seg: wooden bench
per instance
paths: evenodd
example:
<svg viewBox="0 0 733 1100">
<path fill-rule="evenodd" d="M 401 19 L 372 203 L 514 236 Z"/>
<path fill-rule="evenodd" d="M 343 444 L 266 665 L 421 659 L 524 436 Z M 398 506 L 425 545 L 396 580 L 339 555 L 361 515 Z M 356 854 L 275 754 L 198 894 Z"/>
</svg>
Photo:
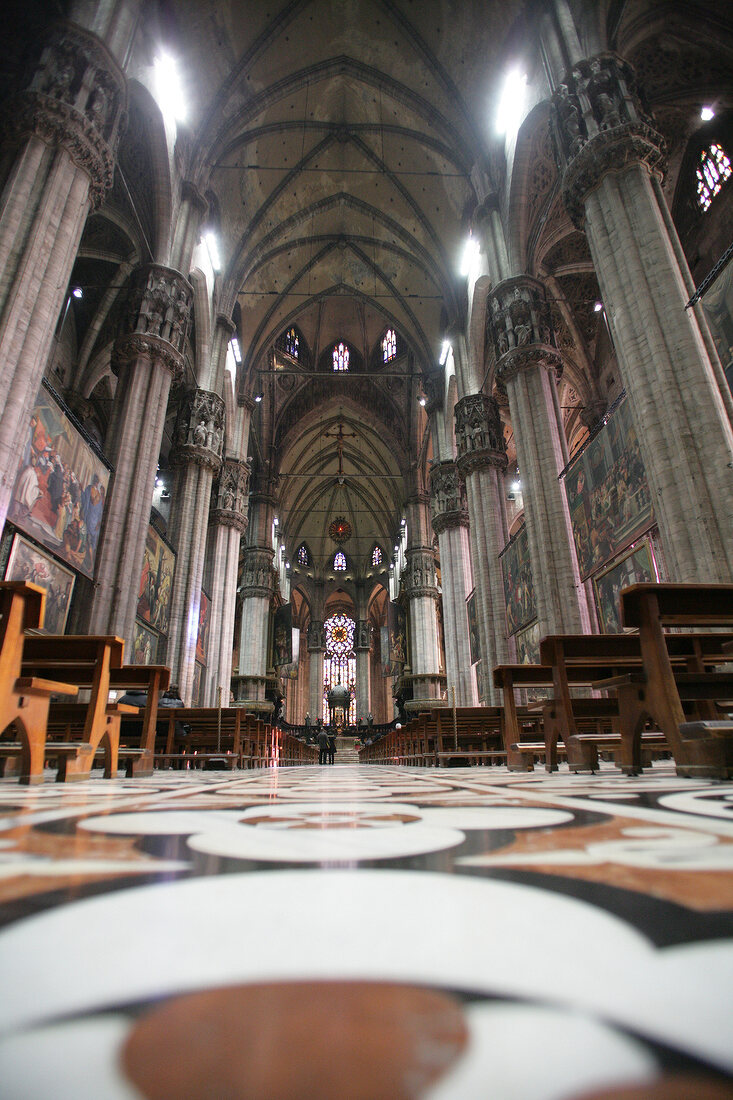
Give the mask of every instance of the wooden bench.
<svg viewBox="0 0 733 1100">
<path fill-rule="evenodd" d="M 38 586 L 21 582 L 0 582 L 0 735 L 12 725 L 20 734 L 20 740 L 6 738 L 0 741 L 0 764 L 4 772 L 5 762 L 9 756 L 19 757 L 20 767 L 19 782 L 29 785 L 42 783 L 49 707 L 52 695 L 75 696 L 78 690 L 75 684 L 58 679 L 24 673 L 22 667 L 23 650 L 26 639 L 25 630 L 41 628 L 45 611 L 45 591 Z"/>
<path fill-rule="evenodd" d="M 473 766 L 503 762 L 507 759 L 503 736 L 503 708 L 494 706 L 468 707 L 438 709 L 434 712 L 437 731 L 436 761 L 439 767 L 450 766 L 452 762 L 464 763 Z"/>
<path fill-rule="evenodd" d="M 54 739 L 78 744 L 77 754 L 65 753 L 57 778 L 68 781 L 88 777 L 98 750 L 102 747 L 105 753 L 105 777 L 116 776 L 120 754 L 126 760 L 128 773 L 138 776 L 152 774 L 158 692 L 168 686 L 169 670 L 161 666 L 124 666 L 124 640 L 114 636 L 68 636 L 31 635 L 24 640 L 23 671 L 35 674 L 45 672 L 65 678 L 82 690 L 89 690 L 89 702 L 76 706 L 50 707 L 49 728 Z M 125 704 L 109 703 L 109 690 L 128 690 L 134 687 L 146 688 L 149 699 L 142 715 L 140 740 L 136 746 L 120 745 L 120 725 L 122 717 L 139 714 L 138 709 Z"/>
<path fill-rule="evenodd" d="M 690 672 L 682 676 L 673 668 L 665 629 L 700 627 L 733 627 L 733 585 L 655 584 L 632 585 L 621 592 L 621 606 L 624 625 L 638 628 L 643 668 L 642 685 L 611 683 L 617 694 L 634 689 L 643 691 L 643 707 L 664 733 L 674 757 L 678 776 L 729 778 L 733 776 L 733 722 L 717 719 L 706 729 L 703 722 L 689 722 L 684 703 L 716 702 L 731 703 L 733 699 L 733 674 L 726 672 Z M 721 650 L 721 663 L 729 659 L 729 654 Z"/>
<path fill-rule="evenodd" d="M 597 734 L 580 733 L 567 738 L 567 758 L 569 769 L 575 773 L 586 770 L 595 773 L 599 768 L 599 752 L 606 752 L 615 755 L 622 750 L 622 737 L 619 733 Z M 643 763 L 644 754 L 663 752 L 669 748 L 664 735 L 661 731 L 643 731 L 640 736 L 640 749 Z"/>
</svg>

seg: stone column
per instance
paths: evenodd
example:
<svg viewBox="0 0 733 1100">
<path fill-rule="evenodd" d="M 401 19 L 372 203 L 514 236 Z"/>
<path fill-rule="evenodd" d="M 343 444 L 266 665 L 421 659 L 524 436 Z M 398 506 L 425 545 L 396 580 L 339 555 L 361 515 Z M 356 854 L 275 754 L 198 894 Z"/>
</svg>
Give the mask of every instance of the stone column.
<svg viewBox="0 0 733 1100">
<path fill-rule="evenodd" d="M 555 373 L 562 365 L 552 333 L 550 307 L 541 282 L 526 275 L 503 281 L 488 295 L 489 338 L 493 340 L 497 363 L 497 377 L 506 387 L 516 443 L 537 607 L 540 634 L 590 632 L 590 621 L 585 591 L 580 580 L 566 496 L 557 476 L 566 464 L 554 397 Z"/>
<path fill-rule="evenodd" d="M 442 705 L 441 695 L 446 683 L 445 674 L 440 672 L 440 646 L 438 632 L 437 604 L 439 597 L 436 576 L 434 551 L 430 543 L 429 494 L 420 490 L 406 504 L 407 515 L 408 547 L 405 554 L 406 562 L 403 578 L 409 603 L 411 679 L 414 697 L 406 706 L 406 710 L 415 712 L 421 709 Z"/>
<path fill-rule="evenodd" d="M 466 598 L 471 588 L 468 509 L 465 486 L 459 474 L 455 462 L 445 461 L 433 464 L 430 471 L 432 526 L 438 538 L 440 554 L 448 695 L 448 702 L 452 703 L 451 688 L 455 688 L 455 699 L 458 706 L 477 706 L 476 683 L 472 671 L 466 608 Z"/>
<path fill-rule="evenodd" d="M 171 465 L 178 468 L 171 512 L 170 536 L 177 553 L 175 582 L 171 599 L 170 626 L 166 660 L 171 669 L 171 677 L 186 705 L 190 705 L 194 676 L 194 664 L 199 620 L 207 531 L 212 483 L 220 468 L 224 429 L 225 406 L 222 397 L 210 391 L 199 389 L 184 398 L 180 406 L 175 431 L 175 442 L 171 452 Z"/>
<path fill-rule="evenodd" d="M 249 468 L 244 461 L 227 457 L 222 466 L 219 482 L 214 492 L 210 517 L 208 552 L 211 601 L 208 663 L 203 705 L 215 706 L 218 700 L 216 688 L 221 687 L 222 705 L 228 705 L 231 686 L 233 634 L 237 593 L 237 579 L 241 536 L 247 530 L 248 486 Z"/>
<path fill-rule="evenodd" d="M 71 24 L 58 25 L 26 90 L 4 106 L 2 139 L 6 150 L 1 166 L 3 185 L 0 201 L 0 389 L 3 398 L 0 413 L 0 529 L 4 523 L 30 411 L 39 388 L 88 213 L 99 205 L 113 181 L 115 152 L 126 113 L 127 96 L 125 76 L 112 55 L 97 37 Z"/>
<path fill-rule="evenodd" d="M 115 468 L 98 552 L 95 592 L 88 623 L 91 633 L 117 634 L 126 639 L 130 651 L 146 537 L 171 381 L 182 376 L 183 351 L 193 298 L 192 288 L 181 274 L 156 264 L 137 269 L 133 277 L 127 319 L 130 332 L 117 340 L 113 352 L 113 369 L 118 378 L 106 449 Z"/>
<path fill-rule="evenodd" d="M 270 605 L 274 588 L 273 550 L 262 546 L 248 546 L 244 551 L 241 628 L 238 672 L 233 678 L 236 685 L 236 701 L 240 705 L 263 714 L 271 713 L 273 704 L 265 700 L 267 681 L 267 670 Z"/>
<path fill-rule="evenodd" d="M 325 651 L 325 631 L 323 621 L 311 620 L 308 627 L 307 641 L 309 657 L 309 711 L 314 724 L 323 716 L 323 655 Z"/>
<path fill-rule="evenodd" d="M 659 184 L 665 154 L 664 143 L 646 111 L 631 66 L 613 54 L 605 53 L 576 63 L 554 95 L 553 115 L 564 202 L 574 223 L 586 231 L 638 436 L 671 579 L 682 582 L 731 582 L 733 578 L 733 404 L 700 306 L 685 310 L 693 282 Z"/>
<path fill-rule="evenodd" d="M 508 539 L 505 511 L 503 477 L 507 464 L 505 440 L 497 402 L 486 394 L 476 393 L 462 398 L 455 406 L 457 470 L 465 482 L 470 529 L 471 554 L 474 567 L 477 624 L 481 654 L 481 672 L 478 688 L 481 703 L 497 706 L 501 700 L 493 685 L 491 672 L 495 665 L 508 662 L 513 658 L 507 637 L 505 594 L 499 556 Z"/>
<path fill-rule="evenodd" d="M 357 717 L 366 720 L 367 716 L 371 709 L 370 672 L 371 628 L 369 620 L 358 620 L 356 624 L 355 650 L 356 654 L 356 709 Z"/>
</svg>

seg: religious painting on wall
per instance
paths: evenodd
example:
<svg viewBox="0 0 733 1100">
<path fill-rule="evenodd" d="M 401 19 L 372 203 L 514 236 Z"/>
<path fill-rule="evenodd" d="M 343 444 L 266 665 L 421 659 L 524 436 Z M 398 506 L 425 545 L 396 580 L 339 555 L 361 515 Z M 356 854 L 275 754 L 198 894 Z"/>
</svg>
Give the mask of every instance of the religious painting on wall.
<svg viewBox="0 0 733 1100">
<path fill-rule="evenodd" d="M 140 580 L 137 613 L 138 618 L 149 624 L 161 633 L 167 635 L 169 627 L 170 603 L 175 567 L 175 553 L 151 525 L 148 531 Z"/>
<path fill-rule="evenodd" d="M 62 634 L 65 627 L 72 595 L 76 578 L 74 573 L 60 565 L 57 561 L 16 533 L 13 541 L 5 573 L 5 580 L 30 582 L 44 588 L 46 592 L 45 614 L 43 626 L 44 631 L 51 634 Z"/>
<path fill-rule="evenodd" d="M 594 588 L 601 629 L 605 633 L 621 633 L 624 629 L 621 618 L 620 593 L 622 589 L 634 583 L 655 582 L 659 579 L 649 539 L 645 539 L 638 543 L 604 572 L 594 578 Z"/>
<path fill-rule="evenodd" d="M 474 590 L 466 601 L 470 651 L 470 659 L 472 665 L 476 664 L 480 658 L 480 645 L 477 622 L 476 601 L 476 594 Z"/>
<path fill-rule="evenodd" d="M 205 665 L 207 662 L 207 655 L 211 601 L 202 588 L 200 602 L 199 615 L 195 659 Z"/>
<path fill-rule="evenodd" d="M 527 531 L 524 524 L 504 550 L 500 556 L 502 564 L 508 633 L 512 635 L 530 623 L 537 615 L 535 594 Z"/>
<path fill-rule="evenodd" d="M 138 665 L 147 665 L 156 663 L 159 636 L 144 623 L 137 619 L 134 624 L 133 645 L 133 658 L 132 663 Z"/>
<path fill-rule="evenodd" d="M 623 401 L 606 424 L 567 469 L 564 480 L 581 574 L 585 580 L 652 525 L 653 515 L 650 492 L 628 401 Z"/>
<path fill-rule="evenodd" d="M 273 634 L 273 663 L 276 668 L 291 664 L 293 659 L 292 636 L 293 632 L 292 623 L 292 604 L 288 603 L 281 606 L 275 611 Z"/>
<path fill-rule="evenodd" d="M 15 525 L 81 573 L 92 579 L 111 470 L 95 453 L 47 390 L 42 385 L 30 416 L 24 447 L 11 496 L 8 517 Z"/>
<path fill-rule="evenodd" d="M 518 632 L 515 636 L 517 651 L 517 662 L 521 664 L 534 664 L 539 663 L 540 643 L 540 627 L 537 621 L 527 628 Z"/>
<path fill-rule="evenodd" d="M 381 632 L 383 676 L 389 676 L 400 675 L 406 662 L 407 638 L 406 613 L 402 605 L 391 600 L 387 605 L 387 625 Z"/>
<path fill-rule="evenodd" d="M 191 706 L 196 707 L 201 706 L 201 698 L 203 666 L 198 661 L 194 661 L 194 668 L 192 690 L 192 697 Z"/>
</svg>

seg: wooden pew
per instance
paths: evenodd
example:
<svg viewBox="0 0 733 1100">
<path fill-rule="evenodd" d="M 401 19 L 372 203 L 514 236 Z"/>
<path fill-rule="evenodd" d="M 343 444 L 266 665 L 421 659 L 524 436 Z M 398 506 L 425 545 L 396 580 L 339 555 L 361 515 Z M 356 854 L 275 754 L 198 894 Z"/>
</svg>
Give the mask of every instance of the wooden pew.
<svg viewBox="0 0 733 1100">
<path fill-rule="evenodd" d="M 436 756 L 438 767 L 449 766 L 451 761 L 464 762 L 470 766 L 507 760 L 503 737 L 503 709 L 499 707 L 457 707 L 455 711 L 455 726 L 453 708 L 436 709 L 437 743 Z"/>
<path fill-rule="evenodd" d="M 114 636 L 29 635 L 25 640 L 22 670 L 34 674 L 48 673 L 66 678 L 81 690 L 90 690 L 89 703 L 75 707 L 51 708 L 49 722 L 56 735 L 65 737 L 65 748 L 54 742 L 54 750 L 60 761 L 58 779 L 70 781 L 88 777 L 97 751 L 102 748 L 105 754 L 105 777 L 116 776 L 119 755 L 128 760 L 128 774 L 139 776 L 152 774 L 158 693 L 168 685 L 169 670 L 161 666 L 124 666 L 124 640 Z M 109 703 L 109 690 L 127 690 L 134 687 L 142 687 L 148 690 L 148 701 L 142 716 L 142 731 L 139 745 L 120 748 L 120 723 L 123 716 L 137 714 L 137 709 L 123 704 Z M 75 742 L 76 753 L 70 749 Z"/>
<path fill-rule="evenodd" d="M 683 702 L 712 701 L 730 702 L 733 698 L 733 675 L 727 672 L 692 672 L 679 676 L 673 668 L 664 629 L 678 627 L 733 627 L 733 585 L 657 584 L 644 583 L 631 586 L 621 591 L 621 606 L 624 625 L 638 628 L 642 654 L 644 702 L 648 711 L 665 735 L 674 756 L 678 776 L 729 778 L 733 776 L 733 722 L 721 720 L 688 722 Z M 605 685 L 623 689 L 624 684 Z"/>
<path fill-rule="evenodd" d="M 8 755 L 20 756 L 20 783 L 28 785 L 42 783 L 50 699 L 53 694 L 75 696 L 78 690 L 74 684 L 41 676 L 23 674 L 22 661 L 26 630 L 41 628 L 45 611 L 45 591 L 38 586 L 21 582 L 0 582 L 0 735 L 12 724 L 20 733 L 20 742 L 0 741 L 3 766 Z"/>
</svg>

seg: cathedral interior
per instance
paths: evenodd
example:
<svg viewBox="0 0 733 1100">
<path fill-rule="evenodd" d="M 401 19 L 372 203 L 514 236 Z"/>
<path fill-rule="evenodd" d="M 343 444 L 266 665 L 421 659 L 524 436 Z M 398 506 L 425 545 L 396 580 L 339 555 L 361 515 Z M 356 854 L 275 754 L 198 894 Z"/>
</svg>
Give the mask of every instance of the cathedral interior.
<svg viewBox="0 0 733 1100">
<path fill-rule="evenodd" d="M 733 13 L 721 0 L 8 0 L 0 58 L 0 579 L 42 586 L 48 634 L 121 638 L 127 665 L 166 668 L 180 707 L 235 710 L 305 738 L 320 723 L 338 722 L 337 766 L 152 772 L 24 786 L 8 761 L 0 775 L 0 972 L 7 976 L 0 1025 L 0 1094 L 15 1098 L 301 1097 L 714 1100 L 732 1096 L 733 768 L 713 779 L 676 768 L 668 753 L 628 776 L 604 756 L 594 776 L 492 767 L 367 766 L 352 748 L 436 711 L 502 707 L 497 665 L 537 665 L 547 636 L 622 634 L 621 589 L 637 583 L 733 586 Z"/>
</svg>

